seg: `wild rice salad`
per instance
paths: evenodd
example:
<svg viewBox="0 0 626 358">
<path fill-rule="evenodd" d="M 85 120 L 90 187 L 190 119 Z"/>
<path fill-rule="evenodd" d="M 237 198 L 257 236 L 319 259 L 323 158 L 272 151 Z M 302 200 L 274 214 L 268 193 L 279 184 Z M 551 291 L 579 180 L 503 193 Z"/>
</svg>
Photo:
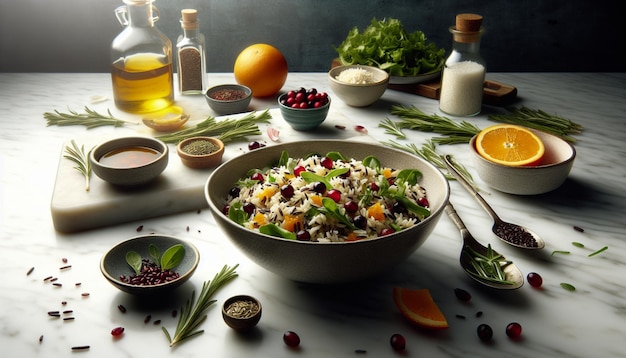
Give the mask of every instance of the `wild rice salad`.
<svg viewBox="0 0 626 358">
<path fill-rule="evenodd" d="M 337 152 L 331 152 L 325 155 L 311 155 L 304 158 L 290 158 L 287 152 L 283 152 L 277 164 L 271 168 L 253 169 L 230 189 L 224 211 L 231 219 L 247 228 L 271 235 L 295 240 L 321 242 L 339 242 L 375 238 L 414 226 L 430 214 L 426 191 L 418 182 L 422 174 L 414 169 L 399 170 L 382 166 L 377 158 L 369 156 L 361 160 L 347 159 Z"/>
</svg>

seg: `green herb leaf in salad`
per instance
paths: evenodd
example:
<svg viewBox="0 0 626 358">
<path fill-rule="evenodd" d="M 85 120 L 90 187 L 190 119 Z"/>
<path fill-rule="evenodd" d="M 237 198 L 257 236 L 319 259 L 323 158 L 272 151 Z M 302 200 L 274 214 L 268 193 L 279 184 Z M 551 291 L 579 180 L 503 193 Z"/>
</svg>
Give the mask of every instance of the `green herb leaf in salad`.
<svg viewBox="0 0 626 358">
<path fill-rule="evenodd" d="M 142 259 L 141 255 L 134 251 L 130 251 L 128 252 L 127 252 L 125 257 L 126 261 L 129 265 L 134 270 L 136 274 L 140 274 L 141 273 L 142 265 Z"/>
<path fill-rule="evenodd" d="M 161 270 L 170 270 L 178 266 L 184 257 L 185 253 L 185 249 L 182 244 L 178 244 L 170 247 L 164 252 L 160 259 L 160 264 Z"/>
<path fill-rule="evenodd" d="M 367 65 L 377 67 L 386 71 L 393 76 L 415 76 L 440 71 L 443 65 L 445 50 L 439 48 L 433 43 L 428 43 L 425 34 L 419 30 L 411 33 L 407 32 L 399 20 L 391 18 L 380 20 L 374 18 L 368 27 L 360 33 L 357 26 L 350 30 L 345 40 L 335 48 L 343 65 Z"/>
<path fill-rule="evenodd" d="M 259 232 L 268 235 L 287 239 L 292 240 L 296 240 L 296 234 L 292 232 L 282 228 L 275 224 L 271 223 L 270 224 L 266 224 L 259 227 Z"/>
</svg>

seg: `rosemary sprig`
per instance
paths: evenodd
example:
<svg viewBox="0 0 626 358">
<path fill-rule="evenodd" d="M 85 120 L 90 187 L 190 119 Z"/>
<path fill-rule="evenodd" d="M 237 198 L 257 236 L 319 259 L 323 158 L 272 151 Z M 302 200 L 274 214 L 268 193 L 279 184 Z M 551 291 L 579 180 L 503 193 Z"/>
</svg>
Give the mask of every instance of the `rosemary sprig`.
<svg viewBox="0 0 626 358">
<path fill-rule="evenodd" d="M 531 109 L 523 106 L 521 108 L 513 107 L 508 107 L 509 114 L 489 114 L 488 120 L 506 123 L 520 125 L 556 135 L 569 142 L 575 142 L 576 139 L 569 135 L 582 133 L 583 126 L 572 121 L 556 115 L 552 115 L 544 111 Z"/>
<path fill-rule="evenodd" d="M 68 109 L 69 113 L 64 113 L 54 109 L 54 112 L 45 112 L 43 115 L 47 122 L 47 126 L 55 125 L 62 126 L 80 125 L 85 126 L 89 129 L 97 127 L 110 125 L 116 127 L 122 126 L 126 123 L 134 123 L 132 122 L 126 121 L 113 117 L 112 113 L 107 109 L 107 115 L 101 114 L 85 106 L 84 109 L 84 113 L 79 113 L 75 111 Z"/>
<path fill-rule="evenodd" d="M 198 136 L 216 136 L 224 142 L 240 139 L 250 135 L 257 135 L 261 134 L 260 130 L 257 125 L 259 123 L 267 123 L 271 117 L 268 109 L 259 114 L 255 112 L 250 113 L 238 119 L 234 119 L 228 118 L 221 121 L 216 121 L 215 117 L 209 117 L 204 120 L 193 127 L 187 128 L 171 133 L 155 137 L 167 143 L 177 143 L 187 138 Z"/>
<path fill-rule="evenodd" d="M 442 136 L 433 138 L 434 142 L 440 144 L 451 144 L 468 143 L 472 137 L 480 132 L 480 129 L 471 123 L 464 121 L 458 123 L 446 117 L 440 116 L 436 114 L 428 115 L 414 106 L 409 107 L 394 105 L 391 109 L 391 114 L 399 116 L 402 120 L 396 124 L 400 128 L 405 128 L 442 134 Z"/>
<path fill-rule="evenodd" d="M 191 299 L 187 301 L 185 307 L 181 308 L 178 322 L 173 338 L 163 325 L 162 330 L 167 338 L 171 347 L 204 332 L 204 330 L 197 330 L 201 323 L 203 323 L 207 316 L 206 312 L 210 306 L 217 301 L 211 299 L 215 292 L 233 279 L 239 275 L 234 271 L 238 266 L 238 264 L 233 267 L 224 266 L 220 272 L 215 275 L 212 281 L 205 281 L 197 301 L 195 301 L 195 290 L 192 294 Z"/>
<path fill-rule="evenodd" d="M 432 140 L 429 140 L 423 144 L 421 148 L 412 143 L 410 143 L 403 145 L 392 140 L 387 142 L 382 142 L 382 144 L 411 153 L 420 157 L 423 159 L 428 161 L 437 167 L 444 170 L 445 175 L 447 180 L 456 180 L 455 177 L 448 172 L 443 156 L 436 151 L 436 146 Z M 453 159 L 452 164 L 472 186 L 478 191 L 479 191 L 477 187 L 474 183 L 472 175 L 469 172 L 463 165 L 454 160 Z"/>
<path fill-rule="evenodd" d="M 379 125 L 379 127 L 384 128 L 386 129 L 385 134 L 388 134 L 396 136 L 396 138 L 401 139 L 405 139 L 406 137 L 405 133 L 401 130 L 403 129 L 398 126 L 398 123 L 395 122 L 388 118 L 384 118 Z"/>
<path fill-rule="evenodd" d="M 472 267 L 473 271 L 468 269 L 466 271 L 470 274 L 486 280 L 503 284 L 512 284 L 515 283 L 506 279 L 506 274 L 502 268 L 512 263 L 512 261 L 503 259 L 505 258 L 493 250 L 490 243 L 487 248 L 487 253 L 484 255 L 476 251 L 469 246 L 466 246 L 467 251 L 464 251 Z"/>
<path fill-rule="evenodd" d="M 75 169 L 82 173 L 85 178 L 85 190 L 88 191 L 90 190 L 90 181 L 92 169 L 91 163 L 89 159 L 89 155 L 93 149 L 93 146 L 86 154 L 84 149 L 84 145 L 79 148 L 75 141 L 73 139 L 71 142 L 72 146 L 66 146 L 64 158 L 68 159 L 72 161 L 76 164 Z"/>
</svg>

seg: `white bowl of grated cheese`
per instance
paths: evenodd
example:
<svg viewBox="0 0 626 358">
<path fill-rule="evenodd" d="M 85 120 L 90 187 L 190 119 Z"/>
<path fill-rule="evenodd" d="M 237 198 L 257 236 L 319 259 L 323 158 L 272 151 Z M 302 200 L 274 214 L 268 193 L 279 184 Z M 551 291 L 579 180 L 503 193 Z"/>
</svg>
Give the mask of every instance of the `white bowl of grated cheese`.
<svg viewBox="0 0 626 358">
<path fill-rule="evenodd" d="M 350 106 L 357 107 L 363 107 L 368 106 L 374 103 L 382 96 L 386 89 L 389 81 L 389 76 L 387 72 L 376 67 L 359 65 L 349 65 L 345 66 L 338 66 L 331 69 L 328 74 L 331 89 L 337 97 Z"/>
</svg>

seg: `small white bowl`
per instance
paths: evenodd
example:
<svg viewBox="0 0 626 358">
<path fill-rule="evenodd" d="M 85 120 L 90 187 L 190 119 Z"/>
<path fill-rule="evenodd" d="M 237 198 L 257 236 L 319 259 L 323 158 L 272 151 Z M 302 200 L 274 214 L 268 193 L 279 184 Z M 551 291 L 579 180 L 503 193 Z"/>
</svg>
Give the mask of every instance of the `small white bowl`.
<svg viewBox="0 0 626 358">
<path fill-rule="evenodd" d="M 366 107 L 376 102 L 383 94 L 387 88 L 389 81 L 389 74 L 385 71 L 375 67 L 359 65 L 350 65 L 346 66 L 338 66 L 331 69 L 328 73 L 328 77 L 331 88 L 335 95 L 348 105 L 355 107 Z M 353 84 L 340 81 L 336 78 L 340 73 L 348 69 L 356 69 L 356 68 L 365 70 L 372 74 L 373 82 L 365 84 Z"/>
<path fill-rule="evenodd" d="M 543 141 L 545 148 L 545 153 L 540 165 L 515 167 L 494 163 L 484 158 L 477 152 L 475 144 L 477 135 L 471 139 L 469 145 L 473 163 L 480 178 L 487 184 L 495 189 L 506 193 L 520 195 L 533 195 L 546 193 L 556 189 L 567 179 L 573 165 L 576 154 L 575 148 L 564 140 L 556 136 L 537 130 L 529 129 Z"/>
<path fill-rule="evenodd" d="M 102 179 L 112 184 L 126 186 L 132 186 L 146 183 L 156 178 L 164 171 L 168 164 L 169 156 L 168 146 L 163 142 L 154 138 L 148 137 L 134 136 L 136 137 L 122 137 L 106 141 L 95 147 L 91 152 L 89 158 L 92 165 L 93 172 Z M 154 158 L 148 162 L 136 165 L 122 166 L 113 166 L 102 162 L 102 159 L 110 153 L 136 147 L 144 148 L 155 152 Z"/>
</svg>

